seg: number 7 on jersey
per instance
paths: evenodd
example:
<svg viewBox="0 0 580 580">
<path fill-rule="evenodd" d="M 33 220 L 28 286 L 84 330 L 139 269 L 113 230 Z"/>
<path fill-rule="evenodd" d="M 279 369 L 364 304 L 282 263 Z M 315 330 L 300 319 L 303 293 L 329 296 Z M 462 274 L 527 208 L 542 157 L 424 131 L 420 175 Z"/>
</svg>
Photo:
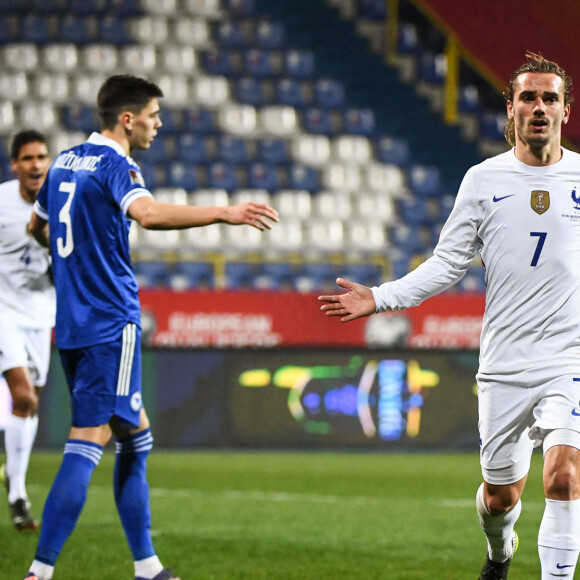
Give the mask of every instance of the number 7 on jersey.
<svg viewBox="0 0 580 580">
<path fill-rule="evenodd" d="M 534 267 L 537 266 L 547 235 L 547 232 L 531 232 L 530 235 L 532 237 L 538 237 L 537 245 L 533 256 L 530 266 Z"/>
</svg>

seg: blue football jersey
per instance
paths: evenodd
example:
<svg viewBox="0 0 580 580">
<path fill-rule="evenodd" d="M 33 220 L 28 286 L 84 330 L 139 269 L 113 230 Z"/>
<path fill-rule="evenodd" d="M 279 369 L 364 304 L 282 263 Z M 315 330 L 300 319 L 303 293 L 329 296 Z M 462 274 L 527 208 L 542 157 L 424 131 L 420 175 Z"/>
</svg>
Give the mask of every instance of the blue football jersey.
<svg viewBox="0 0 580 580">
<path fill-rule="evenodd" d="M 127 208 L 137 198 L 152 195 L 146 188 L 139 167 L 116 142 L 94 132 L 86 142 L 58 155 L 51 166 L 34 208 L 37 214 L 49 222 L 50 245 L 57 298 L 57 314 L 55 332 L 57 347 L 67 349 L 84 347 L 116 340 L 128 323 L 140 324 L 140 308 L 137 283 L 131 262 L 128 236 L 132 221 L 126 216 Z"/>
</svg>

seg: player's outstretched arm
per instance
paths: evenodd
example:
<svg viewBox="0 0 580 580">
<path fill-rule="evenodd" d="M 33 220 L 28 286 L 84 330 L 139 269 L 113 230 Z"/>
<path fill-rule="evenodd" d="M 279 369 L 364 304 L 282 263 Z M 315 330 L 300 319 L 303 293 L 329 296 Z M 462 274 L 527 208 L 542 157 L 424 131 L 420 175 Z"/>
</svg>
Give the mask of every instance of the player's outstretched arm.
<svg viewBox="0 0 580 580">
<path fill-rule="evenodd" d="M 265 203 L 247 202 L 231 206 L 217 207 L 210 207 L 179 205 L 166 203 L 158 203 L 151 197 L 142 197 L 131 203 L 128 212 L 130 217 L 136 220 L 146 229 L 183 229 L 203 226 L 216 223 L 224 223 L 232 225 L 249 225 L 260 230 L 271 229 L 272 222 L 279 222 L 278 214 L 275 209 Z"/>
<path fill-rule="evenodd" d="M 337 284 L 341 287 L 347 289 L 347 292 L 339 295 L 323 295 L 318 297 L 318 301 L 327 302 L 321 306 L 321 310 L 325 312 L 327 316 L 341 316 L 341 322 L 347 322 L 355 319 L 372 315 L 376 312 L 376 304 L 371 290 L 369 287 L 340 278 L 337 278 Z"/>
</svg>

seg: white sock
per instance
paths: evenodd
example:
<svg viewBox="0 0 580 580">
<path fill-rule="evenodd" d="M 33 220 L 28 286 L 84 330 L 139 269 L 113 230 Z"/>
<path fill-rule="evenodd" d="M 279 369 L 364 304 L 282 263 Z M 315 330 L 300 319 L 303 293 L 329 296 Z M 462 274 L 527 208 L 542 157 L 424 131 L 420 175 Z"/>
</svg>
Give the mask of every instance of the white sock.
<svg viewBox="0 0 580 580">
<path fill-rule="evenodd" d="M 13 415 L 9 416 L 5 432 L 5 444 L 7 465 L 6 469 L 10 480 L 10 490 L 8 499 L 9 503 L 13 503 L 19 499 L 27 499 L 27 495 L 25 483 L 28 466 L 31 452 L 36 435 L 38 426 L 38 416 L 23 418 Z"/>
<path fill-rule="evenodd" d="M 554 578 L 573 579 L 580 548 L 580 500 L 568 501 L 562 501 L 546 499 L 546 504 L 538 535 L 538 550 L 540 558 L 542 571 L 541 578 L 545 580 Z"/>
<path fill-rule="evenodd" d="M 135 576 L 149 579 L 153 579 L 157 575 L 164 569 L 158 557 L 155 555 L 148 558 L 142 559 L 144 560 L 134 561 L 135 571 Z"/>
<path fill-rule="evenodd" d="M 51 580 L 53 575 L 54 567 L 50 565 L 34 560 L 28 571 L 33 573 L 41 580 Z"/>
<path fill-rule="evenodd" d="M 506 513 L 495 516 L 491 515 L 484 504 L 483 493 L 483 482 L 477 491 L 476 498 L 477 509 L 481 525 L 486 536 L 488 547 L 488 554 L 490 559 L 495 562 L 504 562 L 509 558 L 513 556 L 512 537 L 514 526 L 521 512 L 521 501 L 520 499 L 513 509 Z"/>
</svg>

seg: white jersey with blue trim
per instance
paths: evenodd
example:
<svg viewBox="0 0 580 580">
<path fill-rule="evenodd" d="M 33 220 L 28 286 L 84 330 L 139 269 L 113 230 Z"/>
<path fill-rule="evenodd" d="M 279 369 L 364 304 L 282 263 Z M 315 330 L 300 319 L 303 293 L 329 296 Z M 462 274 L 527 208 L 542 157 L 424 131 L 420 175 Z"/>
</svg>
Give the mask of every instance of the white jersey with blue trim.
<svg viewBox="0 0 580 580">
<path fill-rule="evenodd" d="M 64 349 L 81 348 L 114 340 L 120 336 L 124 327 L 129 323 L 140 325 L 140 308 L 137 283 L 131 262 L 128 238 L 131 222 L 126 213 L 131 203 L 138 198 L 151 195 L 145 186 L 139 167 L 116 142 L 94 132 L 86 142 L 58 155 L 52 164 L 34 207 L 34 211 L 49 222 L 50 244 L 57 297 L 57 311 L 55 333 L 57 346 Z"/>
<path fill-rule="evenodd" d="M 539 167 L 526 165 L 517 160 L 514 149 L 487 160 L 471 168 L 464 177 L 453 209 L 444 227 L 432 257 L 404 277 L 372 289 L 378 312 L 403 309 L 414 306 L 457 283 L 469 268 L 478 250 L 486 271 L 486 305 L 482 328 L 479 372 L 483 375 L 513 375 L 514 383 L 522 385 L 564 374 L 580 373 L 580 155 L 563 148 L 561 159 L 555 164 Z"/>
<path fill-rule="evenodd" d="M 50 260 L 48 250 L 39 245 L 26 231 L 32 210 L 32 204 L 25 200 L 20 193 L 20 183 L 16 179 L 0 184 L 0 317 L 6 311 L 19 327 L 37 329 L 50 328 L 54 325 L 55 311 L 55 293 L 49 272 Z"/>
</svg>

